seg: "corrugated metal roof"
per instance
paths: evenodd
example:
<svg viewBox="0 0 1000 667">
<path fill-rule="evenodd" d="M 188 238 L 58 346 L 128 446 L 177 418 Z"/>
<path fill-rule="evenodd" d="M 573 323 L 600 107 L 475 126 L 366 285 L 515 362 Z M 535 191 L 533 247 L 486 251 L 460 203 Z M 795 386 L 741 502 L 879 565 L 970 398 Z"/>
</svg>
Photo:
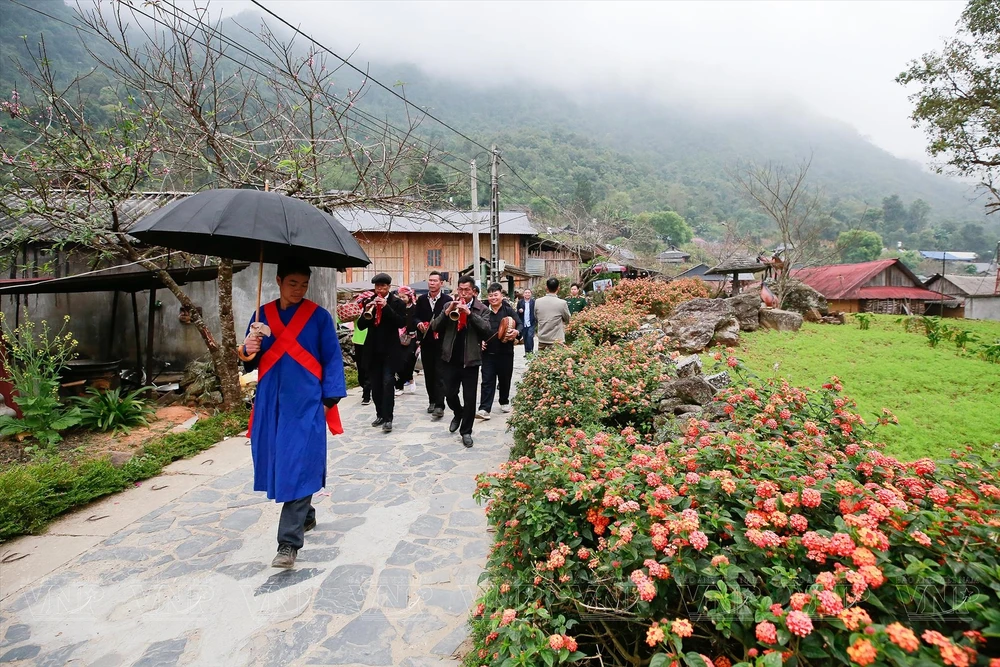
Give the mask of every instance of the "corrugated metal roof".
<svg viewBox="0 0 1000 667">
<path fill-rule="evenodd" d="M 910 273 L 898 259 L 887 259 L 855 264 L 840 264 L 792 270 L 792 276 L 813 288 L 828 299 L 853 299 L 858 297 L 854 295 L 855 291 L 876 275 L 895 264 L 899 264 L 906 272 Z"/>
<path fill-rule="evenodd" d="M 978 258 L 977 254 L 973 252 L 932 251 L 918 251 L 922 256 L 929 259 L 941 261 L 966 261 L 971 262 Z"/>
<path fill-rule="evenodd" d="M 920 287 L 880 286 L 863 287 L 858 290 L 857 295 L 851 298 L 866 299 L 897 299 L 931 301 L 938 301 L 942 299 L 942 294 Z M 944 294 L 944 300 L 950 302 L 953 298 Z"/>
<path fill-rule="evenodd" d="M 960 290 L 967 296 L 993 296 L 996 280 L 995 276 L 991 275 L 980 276 L 956 275 L 948 274 L 944 278 Z M 929 280 L 926 284 L 928 288 L 941 277 L 937 275 Z"/>
<path fill-rule="evenodd" d="M 470 234 L 474 226 L 479 225 L 480 233 L 489 234 L 490 211 L 475 212 L 463 211 L 412 211 L 392 213 L 356 208 L 338 208 L 332 212 L 350 232 L 384 233 L 389 232 L 418 232 Z M 534 235 L 536 231 L 530 222 L 526 213 L 517 211 L 500 211 L 500 235 Z"/>
</svg>

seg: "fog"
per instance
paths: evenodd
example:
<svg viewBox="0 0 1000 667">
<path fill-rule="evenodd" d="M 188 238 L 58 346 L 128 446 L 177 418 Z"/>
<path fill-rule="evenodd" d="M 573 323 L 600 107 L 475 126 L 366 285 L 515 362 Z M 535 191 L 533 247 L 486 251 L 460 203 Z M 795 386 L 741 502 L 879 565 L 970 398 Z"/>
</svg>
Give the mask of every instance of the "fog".
<svg viewBox="0 0 1000 667">
<path fill-rule="evenodd" d="M 320 0 L 262 0 L 264 5 L 334 49 L 356 50 L 352 63 L 363 65 L 383 62 L 411 62 L 433 74 L 484 85 L 522 81 L 590 95 L 614 95 L 619 88 L 694 107 L 733 111 L 761 105 L 799 107 L 849 123 L 878 145 L 899 156 L 926 163 L 923 132 L 911 127 L 908 91 L 893 80 L 909 60 L 938 47 L 953 31 L 965 2 L 910 0 L 883 1 L 667 2 L 324 2 Z M 232 0 L 212 5 L 229 16 L 254 7 L 247 0 Z M 419 103 L 419 89 L 408 89 L 408 94 Z"/>
</svg>

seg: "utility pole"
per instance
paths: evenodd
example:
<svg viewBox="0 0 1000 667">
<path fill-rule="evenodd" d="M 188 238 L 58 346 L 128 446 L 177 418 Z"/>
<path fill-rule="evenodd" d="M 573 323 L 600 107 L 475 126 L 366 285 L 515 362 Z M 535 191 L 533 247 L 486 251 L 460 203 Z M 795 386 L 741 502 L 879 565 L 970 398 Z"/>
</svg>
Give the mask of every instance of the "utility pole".
<svg viewBox="0 0 1000 667">
<path fill-rule="evenodd" d="M 492 147 L 491 172 L 491 224 L 490 229 L 491 245 L 490 282 L 499 282 L 500 277 L 499 262 L 499 183 L 498 176 L 499 152 L 495 144 Z"/>
<path fill-rule="evenodd" d="M 478 218 L 478 184 L 477 167 L 475 159 L 471 160 L 471 209 L 473 221 L 472 225 L 473 245 L 473 267 L 476 284 L 482 291 L 482 268 L 480 262 L 481 253 L 480 246 L 480 226 Z"/>
</svg>

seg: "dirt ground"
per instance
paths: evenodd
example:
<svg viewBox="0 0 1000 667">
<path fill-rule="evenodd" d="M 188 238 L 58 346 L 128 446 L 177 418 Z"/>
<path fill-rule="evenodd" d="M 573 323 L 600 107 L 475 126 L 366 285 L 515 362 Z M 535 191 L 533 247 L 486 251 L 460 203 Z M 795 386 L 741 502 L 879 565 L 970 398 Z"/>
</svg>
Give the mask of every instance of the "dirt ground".
<svg viewBox="0 0 1000 667">
<path fill-rule="evenodd" d="M 148 440 L 169 431 L 196 415 L 200 417 L 208 416 L 208 412 L 181 406 L 174 405 L 157 409 L 148 426 L 132 428 L 129 432 L 107 433 L 79 430 L 72 430 L 64 433 L 64 439 L 57 446 L 60 456 L 69 461 L 81 457 L 91 457 L 118 452 L 122 455 L 131 453 L 138 449 Z M 31 459 L 30 452 L 26 452 L 24 448 L 36 444 L 29 440 L 20 442 L 14 438 L 4 438 L 0 443 L 0 467 L 13 463 L 22 463 Z"/>
</svg>

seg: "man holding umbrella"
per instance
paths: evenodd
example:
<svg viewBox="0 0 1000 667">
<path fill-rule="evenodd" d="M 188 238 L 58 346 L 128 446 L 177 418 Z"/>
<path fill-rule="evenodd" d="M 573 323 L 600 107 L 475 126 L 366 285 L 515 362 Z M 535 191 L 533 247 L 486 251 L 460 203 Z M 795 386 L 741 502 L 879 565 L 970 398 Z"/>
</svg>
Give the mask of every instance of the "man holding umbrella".
<svg viewBox="0 0 1000 667">
<path fill-rule="evenodd" d="M 390 433 L 393 427 L 395 375 L 400 370 L 403 360 L 403 349 L 399 337 L 399 328 L 406 326 L 406 307 L 400 298 L 390 292 L 392 277 L 385 273 L 377 273 L 373 279 L 375 296 L 364 305 L 365 313 L 356 321 L 356 326 L 368 331 L 365 347 L 366 363 L 372 387 L 372 394 L 376 409 L 376 418 L 372 423 L 373 428 L 381 425 L 383 432 Z"/>
<path fill-rule="evenodd" d="M 280 298 L 264 306 L 260 321 L 271 333 L 263 336 L 255 312 L 242 350 L 248 370 L 258 368 L 258 384 L 250 431 L 254 469 L 254 490 L 267 492 L 267 497 L 283 504 L 277 531 L 278 550 L 271 566 L 287 569 L 292 567 L 304 542 L 304 533 L 316 526 L 316 514 L 311 502 L 312 496 L 326 485 L 327 437 L 327 412 L 347 394 L 341 352 L 332 315 L 326 310 L 305 298 L 312 269 L 299 260 L 290 258 L 278 263 L 277 276 Z"/>
<path fill-rule="evenodd" d="M 266 491 L 269 498 L 284 503 L 278 530 L 279 551 L 271 565 L 292 568 L 306 531 L 315 526 L 315 515 L 310 497 L 326 484 L 326 424 L 333 434 L 343 433 L 335 404 L 346 394 L 342 357 L 333 319 L 330 313 L 305 298 L 312 266 L 334 268 L 365 267 L 372 263 L 360 245 L 340 221 L 310 203 L 267 190 L 263 189 L 210 189 L 173 202 L 142 218 L 128 232 L 143 243 L 193 254 L 259 262 L 257 307 L 249 335 L 238 353 L 249 368 L 258 367 L 257 398 L 250 433 L 254 463 L 254 489 Z M 277 263 L 280 298 L 261 309 L 263 264 Z"/>
</svg>

